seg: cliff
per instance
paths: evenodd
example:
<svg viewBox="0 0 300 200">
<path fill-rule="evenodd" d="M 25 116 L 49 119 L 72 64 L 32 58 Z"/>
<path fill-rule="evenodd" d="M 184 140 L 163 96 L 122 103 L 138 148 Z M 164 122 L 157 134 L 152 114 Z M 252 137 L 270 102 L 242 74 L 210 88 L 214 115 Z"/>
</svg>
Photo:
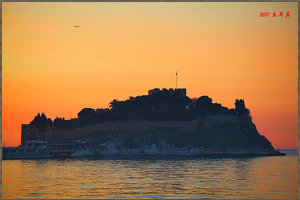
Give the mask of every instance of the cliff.
<svg viewBox="0 0 300 200">
<path fill-rule="evenodd" d="M 115 124 L 115 129 L 99 130 L 86 135 L 87 140 L 99 143 L 110 143 L 119 148 L 141 148 L 144 146 L 149 146 L 154 145 L 159 148 L 174 148 L 195 147 L 210 150 L 208 151 L 227 153 L 231 154 L 236 153 L 252 153 L 263 154 L 274 153 L 274 149 L 269 141 L 263 136 L 259 134 L 250 116 L 245 116 L 241 117 L 231 116 L 218 115 L 212 116 L 200 117 L 196 120 L 188 122 L 179 122 L 173 123 L 163 122 L 155 124 L 146 122 L 142 122 L 145 126 L 142 128 L 138 122 L 129 129 L 122 129 Z"/>
</svg>

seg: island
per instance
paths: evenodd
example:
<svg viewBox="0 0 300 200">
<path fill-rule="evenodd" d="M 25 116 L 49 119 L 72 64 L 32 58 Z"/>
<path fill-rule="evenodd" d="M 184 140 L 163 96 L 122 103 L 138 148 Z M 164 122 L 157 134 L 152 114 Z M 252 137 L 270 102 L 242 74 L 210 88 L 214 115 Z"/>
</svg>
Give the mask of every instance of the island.
<svg viewBox="0 0 300 200">
<path fill-rule="evenodd" d="M 186 94 L 186 88 L 164 89 L 156 88 L 148 91 L 148 95 L 143 95 L 129 98 L 125 100 L 114 100 L 110 102 L 109 108 L 84 108 L 78 113 L 78 117 L 67 120 L 63 117 L 58 117 L 53 120 L 46 117 L 45 113 L 38 113 L 29 124 L 22 124 L 21 147 L 25 147 L 29 141 L 46 141 L 48 146 L 43 149 L 57 149 L 55 155 L 96 155 L 100 156 L 127 155 L 138 155 L 142 156 L 153 155 L 159 156 L 180 155 L 194 155 L 198 156 L 217 155 L 225 156 L 232 155 L 273 156 L 285 154 L 274 149 L 269 140 L 258 132 L 249 111 L 245 106 L 245 99 L 235 99 L 235 108 L 228 108 L 216 103 L 208 96 L 202 96 L 198 98 L 189 98 Z"/>
</svg>

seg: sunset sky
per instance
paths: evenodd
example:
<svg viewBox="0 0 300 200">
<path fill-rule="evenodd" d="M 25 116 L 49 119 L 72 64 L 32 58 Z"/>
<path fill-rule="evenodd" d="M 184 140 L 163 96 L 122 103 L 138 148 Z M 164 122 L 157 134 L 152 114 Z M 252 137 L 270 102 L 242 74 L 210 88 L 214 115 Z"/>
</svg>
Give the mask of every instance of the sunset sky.
<svg viewBox="0 0 300 200">
<path fill-rule="evenodd" d="M 21 140 L 21 124 L 28 124 L 38 112 L 43 112 L 52 119 L 56 117 L 75 118 L 80 110 L 85 107 L 104 108 L 114 99 L 122 100 L 131 96 L 144 95 L 151 88 L 175 88 L 175 72 L 178 71 L 178 87 L 187 88 L 187 96 L 196 98 L 206 94 L 216 102 L 230 108 L 234 107 L 235 98 L 244 98 L 259 132 L 267 137 L 275 148 L 297 148 L 298 142 L 298 20 L 297 2 L 281 3 L 260 2 L 238 3 L 199 3 L 195 2 L 127 3 L 22 3 L 2 2 L 2 13 L 2 49 L 2 144 L 9 146 L 18 146 Z M 270 12 L 270 17 L 260 17 L 260 12 Z M 271 17 L 274 11 L 278 17 Z M 280 11 L 285 15 L 279 18 Z M 291 17 L 285 17 L 288 11 Z M 77 24 L 81 28 L 73 28 Z"/>
</svg>

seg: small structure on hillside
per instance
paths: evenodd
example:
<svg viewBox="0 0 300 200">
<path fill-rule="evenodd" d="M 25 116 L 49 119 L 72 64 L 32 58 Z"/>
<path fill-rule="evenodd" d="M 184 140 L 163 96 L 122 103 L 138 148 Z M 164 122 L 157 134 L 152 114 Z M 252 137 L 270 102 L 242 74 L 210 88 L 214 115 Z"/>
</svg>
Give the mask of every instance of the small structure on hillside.
<svg viewBox="0 0 300 200">
<path fill-rule="evenodd" d="M 178 88 L 174 89 L 172 88 L 168 89 L 164 88 L 163 89 L 155 88 L 148 91 L 148 93 L 149 96 L 156 94 L 160 94 L 164 93 L 177 95 L 182 96 L 186 96 L 186 88 Z"/>
</svg>

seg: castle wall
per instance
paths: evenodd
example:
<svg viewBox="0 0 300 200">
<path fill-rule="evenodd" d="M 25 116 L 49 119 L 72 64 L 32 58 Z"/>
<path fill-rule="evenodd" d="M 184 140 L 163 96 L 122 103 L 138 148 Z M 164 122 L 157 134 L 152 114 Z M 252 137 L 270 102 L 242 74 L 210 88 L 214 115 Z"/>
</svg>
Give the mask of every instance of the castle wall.
<svg viewBox="0 0 300 200">
<path fill-rule="evenodd" d="M 105 131 L 141 131 L 154 130 L 158 128 L 175 128 L 180 129 L 186 131 L 191 131 L 196 129 L 198 125 L 198 120 L 194 120 L 192 121 L 167 122 L 159 122 L 137 121 L 126 121 L 108 122 L 100 123 L 95 125 L 87 126 L 82 127 L 71 130 L 57 130 L 52 128 L 47 131 L 47 135 L 46 140 L 50 142 L 64 142 L 72 139 L 76 139 L 90 134 L 94 132 Z"/>
<path fill-rule="evenodd" d="M 161 93 L 166 92 L 170 94 L 179 94 L 181 96 L 186 96 L 186 89 L 184 88 L 177 88 L 173 89 L 173 88 L 168 89 L 164 88 L 163 89 L 155 88 L 153 89 L 152 89 L 148 91 L 148 95 L 150 96 L 154 94 L 158 94 Z"/>
<path fill-rule="evenodd" d="M 238 125 L 240 120 L 238 118 L 236 115 L 215 115 L 213 116 L 206 116 L 200 117 L 199 121 L 199 125 L 204 128 L 211 128 L 215 125 L 227 123 L 230 123 L 234 125 Z"/>
<path fill-rule="evenodd" d="M 35 128 L 35 126 L 28 124 L 22 124 L 21 129 L 21 146 L 24 146 L 25 145 L 25 141 L 30 140 L 34 140 L 38 139 L 37 136 L 37 132 Z"/>
<path fill-rule="evenodd" d="M 241 122 L 242 119 L 237 117 L 236 115 L 216 115 L 214 116 L 198 116 L 197 119 L 190 121 L 179 121 L 175 122 L 171 121 L 161 122 L 137 121 L 126 121 L 108 122 L 100 123 L 95 125 L 87 126 L 82 127 L 71 130 L 58 130 L 54 128 L 49 128 L 46 133 L 46 140 L 49 142 L 66 142 L 73 139 L 77 139 L 95 132 L 104 131 L 141 131 L 154 130 L 158 128 L 174 128 L 179 129 L 185 131 L 191 131 L 195 130 L 199 126 L 206 128 L 211 128 L 218 124 L 229 123 L 238 126 Z M 34 129 L 31 125 L 23 124 L 22 127 L 22 144 L 29 139 L 36 139 L 36 133 Z M 251 116 L 246 120 L 250 120 L 249 123 L 251 122 Z"/>
</svg>

